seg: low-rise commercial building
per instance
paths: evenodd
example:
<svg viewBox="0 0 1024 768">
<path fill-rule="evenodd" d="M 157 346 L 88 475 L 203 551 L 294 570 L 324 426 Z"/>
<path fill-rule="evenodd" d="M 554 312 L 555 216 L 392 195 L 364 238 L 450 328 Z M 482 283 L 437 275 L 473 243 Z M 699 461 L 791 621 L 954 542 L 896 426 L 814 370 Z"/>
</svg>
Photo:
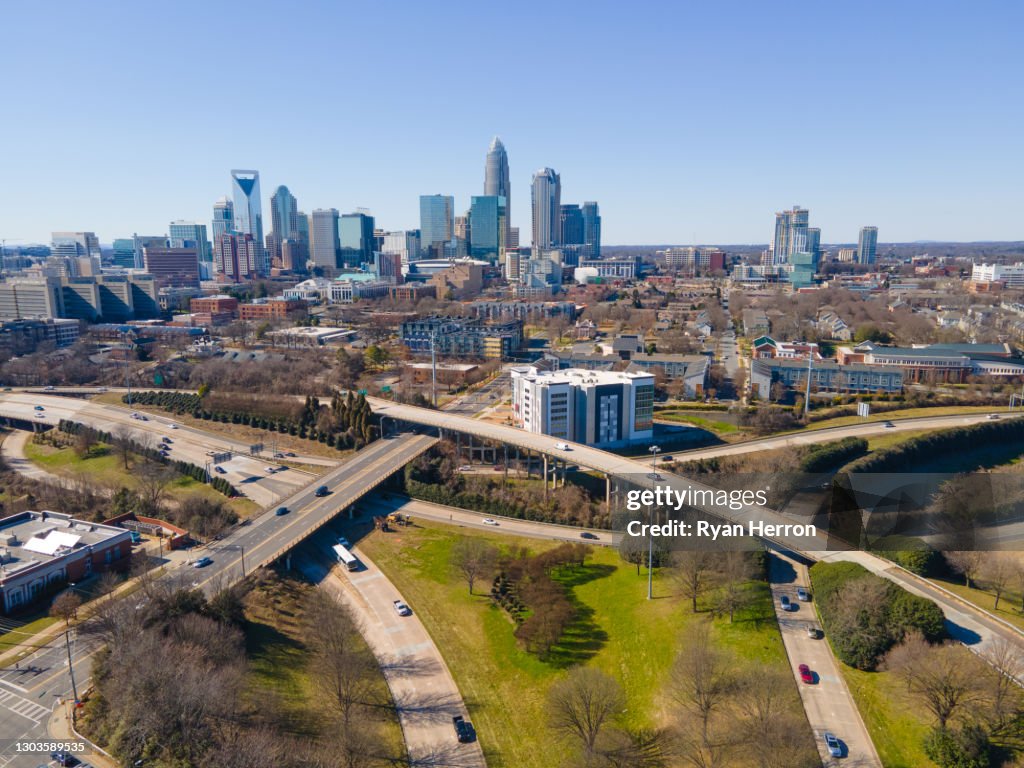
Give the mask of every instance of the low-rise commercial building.
<svg viewBox="0 0 1024 768">
<path fill-rule="evenodd" d="M 604 372 L 575 369 L 548 371 L 531 366 L 511 368 L 513 417 L 515 425 L 527 431 L 599 447 L 614 447 L 649 441 L 653 436 L 654 377 L 648 373 Z"/>
<path fill-rule="evenodd" d="M 68 515 L 47 511 L 26 511 L 0 520 L 0 590 L 4 613 L 11 613 L 51 595 L 67 583 L 80 581 L 96 573 L 110 570 L 125 571 L 129 567 L 131 555 L 131 535 L 126 529 L 76 519 Z"/>
<path fill-rule="evenodd" d="M 412 353 L 429 354 L 433 343 L 436 354 L 450 357 L 496 359 L 507 359 L 521 348 L 523 340 L 523 324 L 521 319 L 497 323 L 487 323 L 477 318 L 453 318 L 432 316 L 403 322 L 400 327 L 401 341 Z"/>
<path fill-rule="evenodd" d="M 863 364 L 880 368 L 899 368 L 908 382 L 932 381 L 962 383 L 971 375 L 1013 376 L 1024 376 L 1024 360 L 1014 357 L 1008 344 L 937 344 L 908 347 L 897 347 L 877 345 L 869 341 L 852 347 L 839 347 L 836 351 L 839 364 L 847 367 L 854 364 Z"/>
<path fill-rule="evenodd" d="M 863 364 L 841 365 L 831 360 L 812 362 L 810 369 L 810 383 L 812 391 L 819 391 L 843 393 L 899 393 L 903 386 L 903 372 L 896 368 L 884 368 Z M 808 365 L 806 361 L 781 359 L 756 359 L 751 362 L 750 377 L 751 391 L 756 397 L 769 398 L 773 384 L 780 382 L 783 386 L 803 392 L 807 385 Z"/>
<path fill-rule="evenodd" d="M 304 316 L 308 314 L 308 306 L 305 301 L 288 299 L 271 299 L 267 300 L 257 300 L 249 304 L 241 304 L 238 308 L 240 320 L 287 320 L 294 313 L 298 313 Z"/>
</svg>

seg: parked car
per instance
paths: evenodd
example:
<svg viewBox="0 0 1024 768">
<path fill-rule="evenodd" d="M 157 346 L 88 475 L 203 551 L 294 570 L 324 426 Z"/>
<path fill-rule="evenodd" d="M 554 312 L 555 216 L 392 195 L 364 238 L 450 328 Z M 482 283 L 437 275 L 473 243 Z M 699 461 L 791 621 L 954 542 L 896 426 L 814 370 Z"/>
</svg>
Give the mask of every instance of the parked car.
<svg viewBox="0 0 1024 768">
<path fill-rule="evenodd" d="M 408 605 L 399 599 L 393 601 L 393 605 L 395 610 L 398 615 L 403 617 L 411 615 L 412 612 Z"/>
<path fill-rule="evenodd" d="M 219 474 L 226 474 L 226 470 L 222 467 L 218 465 L 214 467 L 214 470 Z"/>
<path fill-rule="evenodd" d="M 808 684 L 813 684 L 814 680 L 814 676 L 807 664 L 800 664 L 798 667 L 798 672 L 803 683 Z"/>
<path fill-rule="evenodd" d="M 212 564 L 213 560 L 209 557 L 201 557 L 192 563 L 194 568 L 202 568 Z"/>
<path fill-rule="evenodd" d="M 460 743 L 468 743 L 473 741 L 475 737 L 474 731 L 472 725 L 461 716 L 452 716 L 453 725 L 457 738 Z"/>
<path fill-rule="evenodd" d="M 79 759 L 69 752 L 62 750 L 51 752 L 51 760 L 55 762 L 58 766 L 65 767 L 75 766 L 80 764 Z"/>
<path fill-rule="evenodd" d="M 315 492 L 315 496 L 319 497 L 323 497 L 329 495 L 329 489 L 326 485 L 322 485 L 317 488 Z"/>
<path fill-rule="evenodd" d="M 810 595 L 806 588 L 802 587 L 798 587 L 796 590 L 797 599 L 802 602 L 810 602 Z"/>
<path fill-rule="evenodd" d="M 825 742 L 830 755 L 837 758 L 842 756 L 842 747 L 837 737 L 830 732 L 825 732 L 824 737 Z"/>
<path fill-rule="evenodd" d="M 283 516 L 289 514 L 289 509 L 285 506 L 280 506 L 275 511 L 275 516 Z"/>
</svg>

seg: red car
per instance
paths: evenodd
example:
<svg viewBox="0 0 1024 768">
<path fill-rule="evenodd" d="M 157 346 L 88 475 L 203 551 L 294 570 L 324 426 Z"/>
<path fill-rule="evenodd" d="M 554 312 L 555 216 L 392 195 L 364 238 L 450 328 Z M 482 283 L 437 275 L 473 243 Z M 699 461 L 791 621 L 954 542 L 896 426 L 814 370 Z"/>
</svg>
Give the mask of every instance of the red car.
<svg viewBox="0 0 1024 768">
<path fill-rule="evenodd" d="M 809 684 L 814 684 L 814 676 L 807 664 L 799 664 L 798 670 L 802 682 Z"/>
</svg>

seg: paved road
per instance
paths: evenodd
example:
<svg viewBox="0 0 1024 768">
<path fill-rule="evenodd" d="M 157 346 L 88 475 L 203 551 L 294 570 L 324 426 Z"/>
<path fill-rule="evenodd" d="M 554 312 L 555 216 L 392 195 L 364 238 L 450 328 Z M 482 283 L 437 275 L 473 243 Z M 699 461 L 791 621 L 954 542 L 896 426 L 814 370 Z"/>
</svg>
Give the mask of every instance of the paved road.
<svg viewBox="0 0 1024 768">
<path fill-rule="evenodd" d="M 468 716 L 458 688 L 441 654 L 415 613 L 402 617 L 394 611 L 393 600 L 404 599 L 396 587 L 356 545 L 352 549 L 364 566 L 360 571 L 350 572 L 330 565 L 330 546 L 334 541 L 326 537 L 318 537 L 319 557 L 301 560 L 298 565 L 311 580 L 351 607 L 361 624 L 361 632 L 378 660 L 395 702 L 410 760 L 413 765 L 435 765 L 443 756 L 443 764 L 455 768 L 482 768 L 486 765 L 479 741 L 461 745 L 455 737 L 452 721 L 454 715 Z M 351 540 L 351 534 L 345 527 L 341 528 Z"/>
<path fill-rule="evenodd" d="M 54 426 L 62 419 L 71 419 L 105 431 L 124 430 L 141 443 L 155 445 L 165 436 L 172 440 L 170 458 L 184 460 L 199 466 L 205 466 L 211 452 L 232 452 L 236 455 L 220 466 L 226 471 L 221 475 L 243 494 L 262 506 L 268 506 L 313 481 L 315 475 L 296 469 L 268 472 L 266 468 L 281 466 L 267 457 L 250 457 L 247 445 L 199 430 L 183 426 L 172 418 L 149 415 L 145 421 L 131 418 L 132 410 L 116 406 L 94 403 L 81 399 L 60 396 L 13 392 L 0 395 L 0 416 L 21 419 L 27 422 Z M 294 457 L 296 462 L 313 463 L 313 457 Z M 42 411 L 35 411 L 36 405 L 44 407 Z"/>
<path fill-rule="evenodd" d="M 770 563 L 770 579 L 773 601 L 783 641 L 810 725 L 824 766 L 835 768 L 841 765 L 853 768 L 882 768 L 882 764 L 827 641 L 823 638 L 811 639 L 807 632 L 808 626 L 820 630 L 813 604 L 796 601 L 796 586 L 810 587 L 806 567 L 794 559 L 772 552 Z M 825 731 L 831 731 L 844 745 L 844 759 L 830 757 L 823 739 Z M 798 670 L 799 664 L 807 664 L 815 676 L 815 684 L 802 683 Z M 797 611 L 782 611 L 778 599 L 786 594 L 796 607 Z"/>
<path fill-rule="evenodd" d="M 43 469 L 25 457 L 25 446 L 34 433 L 16 430 L 4 436 L 0 449 L 0 455 L 8 468 L 21 475 L 40 482 L 59 481 L 64 479 Z"/>
</svg>

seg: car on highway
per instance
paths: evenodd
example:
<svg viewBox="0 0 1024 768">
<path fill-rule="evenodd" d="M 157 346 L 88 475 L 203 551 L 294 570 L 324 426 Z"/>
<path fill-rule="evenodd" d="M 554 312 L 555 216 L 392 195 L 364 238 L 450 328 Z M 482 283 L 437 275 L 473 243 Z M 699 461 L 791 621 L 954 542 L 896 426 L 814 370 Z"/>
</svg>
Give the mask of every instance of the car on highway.
<svg viewBox="0 0 1024 768">
<path fill-rule="evenodd" d="M 810 595 L 807 589 L 803 587 L 797 587 L 796 591 L 797 599 L 802 602 L 810 602 Z"/>
<path fill-rule="evenodd" d="M 289 511 L 288 507 L 282 506 L 275 509 L 275 516 L 281 516 L 288 515 Z"/>
<path fill-rule="evenodd" d="M 44 387 L 44 391 L 55 391 L 55 387 L 51 385 L 47 385 L 49 386 Z"/>
<path fill-rule="evenodd" d="M 108 391 L 108 387 L 102 386 L 96 389 L 96 391 L 100 393 L 104 393 Z"/>
<path fill-rule="evenodd" d="M 173 443 L 172 439 L 167 436 L 162 436 L 161 438 L 161 442 L 168 444 L 169 444 Z"/>
<path fill-rule="evenodd" d="M 891 421 L 887 421 L 883 423 L 883 428 L 894 428 L 895 426 Z"/>
<path fill-rule="evenodd" d="M 491 526 L 499 526 L 498 522 L 492 518 L 485 518 L 481 520 L 483 524 Z"/>
<path fill-rule="evenodd" d="M 34 405 L 34 410 L 38 411 L 42 411 L 45 410 L 44 406 L 40 405 L 36 405 L 35 407 Z"/>
<path fill-rule="evenodd" d="M 326 485 L 322 485 L 317 488 L 315 492 L 315 496 L 319 497 L 323 497 L 329 495 L 329 489 Z"/>
<path fill-rule="evenodd" d="M 219 466 L 215 466 L 214 469 L 218 474 L 226 474 L 226 470 L 223 467 Z"/>
<path fill-rule="evenodd" d="M 462 472 L 470 472 L 472 469 L 471 465 L 462 465 L 460 466 L 459 466 L 457 471 Z"/>
<path fill-rule="evenodd" d="M 339 536 L 337 539 L 337 543 L 347 549 L 351 549 L 351 545 L 347 538 Z"/>
<path fill-rule="evenodd" d="M 275 452 L 273 455 L 274 458 L 284 458 L 285 456 L 286 455 L 282 452 Z"/>
<path fill-rule="evenodd" d="M 296 454 L 293 452 L 286 452 L 284 455 L 287 457 L 296 457 Z"/>
<path fill-rule="evenodd" d="M 779 600 L 780 606 L 783 611 L 789 611 L 794 610 L 796 606 L 790 599 L 788 595 L 782 595 Z"/>
<path fill-rule="evenodd" d="M 35 418 L 40 419 L 45 418 L 45 415 L 42 413 L 36 413 L 35 416 Z"/>
<path fill-rule="evenodd" d="M 452 720 L 457 739 L 461 743 L 468 743 L 474 741 L 474 731 L 472 725 L 461 716 L 453 716 Z"/>
<path fill-rule="evenodd" d="M 399 599 L 393 601 L 393 605 L 395 610 L 398 615 L 403 617 L 411 615 L 412 611 L 406 603 Z"/>
<path fill-rule="evenodd" d="M 567 451 L 571 450 L 569 444 L 564 442 L 555 443 L 555 448 L 562 451 Z"/>
<path fill-rule="evenodd" d="M 266 466 L 265 468 L 264 466 L 264 471 L 268 473 L 268 474 L 272 474 L 276 472 L 278 468 L 271 466 Z"/>
<path fill-rule="evenodd" d="M 206 556 L 200 558 L 193 562 L 192 567 L 197 568 L 203 568 L 213 563 L 212 559 Z"/>
<path fill-rule="evenodd" d="M 998 420 L 1000 415 L 992 413 L 994 414 L 989 414 L 987 417 L 988 420 Z"/>
<path fill-rule="evenodd" d="M 168 425 L 170 429 L 175 430 L 177 430 L 179 426 L 173 423 L 169 423 Z"/>
<path fill-rule="evenodd" d="M 809 625 L 806 629 L 808 637 L 815 640 L 820 638 L 819 630 L 815 627 Z"/>
<path fill-rule="evenodd" d="M 842 757 L 842 747 L 837 737 L 830 732 L 826 731 L 824 735 L 824 740 L 829 753 L 833 757 Z"/>
<path fill-rule="evenodd" d="M 599 538 L 596 534 L 588 531 L 583 531 L 580 535 L 581 538 L 591 540 L 595 540 Z"/>
<path fill-rule="evenodd" d="M 806 684 L 814 684 L 814 675 L 807 664 L 800 664 L 798 667 L 798 671 L 802 682 Z"/>
<path fill-rule="evenodd" d="M 504 470 L 504 466 L 502 465 L 493 465 L 492 470 L 496 472 L 500 472 Z"/>
</svg>

